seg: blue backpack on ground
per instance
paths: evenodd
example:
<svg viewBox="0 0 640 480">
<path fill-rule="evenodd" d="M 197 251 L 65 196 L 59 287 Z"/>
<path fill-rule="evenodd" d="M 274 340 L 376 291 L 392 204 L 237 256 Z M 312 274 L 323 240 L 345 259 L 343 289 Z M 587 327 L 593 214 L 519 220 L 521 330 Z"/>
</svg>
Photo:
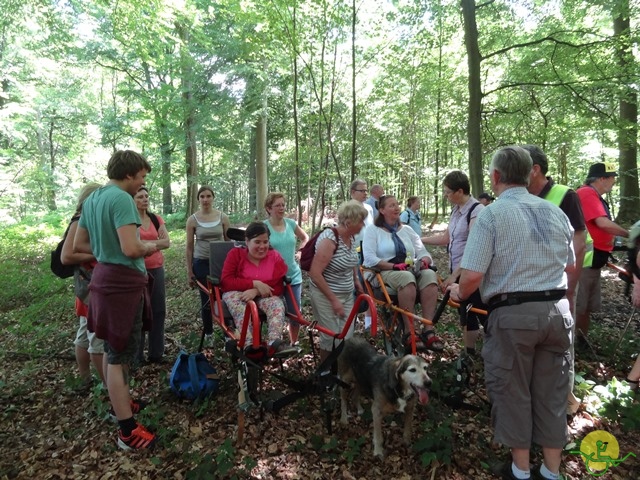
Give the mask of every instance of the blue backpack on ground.
<svg viewBox="0 0 640 480">
<path fill-rule="evenodd" d="M 217 392 L 219 387 L 219 376 L 214 367 L 210 365 L 203 353 L 190 354 L 181 350 L 173 366 L 170 377 L 170 388 L 178 397 L 193 400 L 206 398 Z"/>
</svg>

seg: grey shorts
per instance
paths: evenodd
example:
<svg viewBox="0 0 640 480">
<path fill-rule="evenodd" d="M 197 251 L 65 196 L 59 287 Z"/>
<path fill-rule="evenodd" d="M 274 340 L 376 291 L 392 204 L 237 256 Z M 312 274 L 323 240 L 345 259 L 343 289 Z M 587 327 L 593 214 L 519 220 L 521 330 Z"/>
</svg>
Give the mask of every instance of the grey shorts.
<svg viewBox="0 0 640 480">
<path fill-rule="evenodd" d="M 584 314 L 588 312 L 592 312 L 599 311 L 601 307 L 601 269 L 583 268 L 579 280 L 579 286 L 576 298 L 576 314 Z"/>
<path fill-rule="evenodd" d="M 485 363 L 485 379 L 487 390 L 492 402 L 492 422 L 494 429 L 495 441 L 512 448 L 530 449 L 532 443 L 551 448 L 562 448 L 567 442 L 566 405 L 569 390 L 570 348 L 572 337 L 573 318 L 570 313 L 568 300 L 564 298 L 556 301 L 523 303 L 519 305 L 496 308 L 489 316 L 482 353 Z"/>
<path fill-rule="evenodd" d="M 126 347 L 121 351 L 116 351 L 109 345 L 108 341 L 104 340 L 104 350 L 107 355 L 108 364 L 117 365 L 129 365 L 133 364 L 138 355 L 138 351 L 141 340 L 142 326 L 143 325 L 142 318 L 144 300 L 141 298 L 139 307 L 133 322 L 133 326 Z"/>
</svg>

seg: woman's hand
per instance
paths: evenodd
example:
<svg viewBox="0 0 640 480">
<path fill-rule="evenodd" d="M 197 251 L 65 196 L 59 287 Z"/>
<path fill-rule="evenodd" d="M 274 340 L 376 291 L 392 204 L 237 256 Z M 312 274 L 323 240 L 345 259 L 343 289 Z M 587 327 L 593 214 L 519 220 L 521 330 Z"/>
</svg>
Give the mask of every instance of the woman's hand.
<svg viewBox="0 0 640 480">
<path fill-rule="evenodd" d="M 261 297 L 269 297 L 272 295 L 273 289 L 268 285 L 260 281 L 256 280 L 253 283 L 255 289 Z"/>
<path fill-rule="evenodd" d="M 343 304 L 336 298 L 334 298 L 331 302 L 332 307 L 334 314 L 338 317 L 342 318 L 346 318 L 346 316 Z"/>
<path fill-rule="evenodd" d="M 240 293 L 240 298 L 243 302 L 247 302 L 254 299 L 255 297 L 259 295 L 258 289 L 254 288 L 245 291 Z"/>
<path fill-rule="evenodd" d="M 428 257 L 424 257 L 420 259 L 421 263 L 421 270 L 429 269 L 431 264 L 431 259 Z"/>
</svg>

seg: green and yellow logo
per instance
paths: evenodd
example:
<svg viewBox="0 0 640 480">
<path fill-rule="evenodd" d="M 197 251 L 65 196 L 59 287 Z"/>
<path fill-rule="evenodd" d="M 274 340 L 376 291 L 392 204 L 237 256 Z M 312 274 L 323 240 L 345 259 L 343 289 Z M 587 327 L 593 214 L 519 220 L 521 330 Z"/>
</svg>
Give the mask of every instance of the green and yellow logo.
<svg viewBox="0 0 640 480">
<path fill-rule="evenodd" d="M 635 453 L 627 453 L 623 458 L 619 458 L 620 454 L 620 448 L 617 440 L 611 433 L 601 430 L 596 430 L 586 435 L 580 444 L 580 450 L 573 450 L 568 453 L 580 455 L 584 461 L 587 472 L 593 476 L 602 476 L 612 467 L 619 465 L 631 456 L 636 457 Z"/>
</svg>

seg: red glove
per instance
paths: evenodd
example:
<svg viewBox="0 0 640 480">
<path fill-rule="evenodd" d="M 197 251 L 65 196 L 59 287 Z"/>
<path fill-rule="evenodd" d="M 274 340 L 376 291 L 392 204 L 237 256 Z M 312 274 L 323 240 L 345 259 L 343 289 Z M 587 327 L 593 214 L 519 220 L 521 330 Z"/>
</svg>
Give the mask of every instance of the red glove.
<svg viewBox="0 0 640 480">
<path fill-rule="evenodd" d="M 405 263 L 398 263 L 393 265 L 393 270 L 400 271 L 405 271 L 408 269 L 408 265 Z"/>
</svg>

